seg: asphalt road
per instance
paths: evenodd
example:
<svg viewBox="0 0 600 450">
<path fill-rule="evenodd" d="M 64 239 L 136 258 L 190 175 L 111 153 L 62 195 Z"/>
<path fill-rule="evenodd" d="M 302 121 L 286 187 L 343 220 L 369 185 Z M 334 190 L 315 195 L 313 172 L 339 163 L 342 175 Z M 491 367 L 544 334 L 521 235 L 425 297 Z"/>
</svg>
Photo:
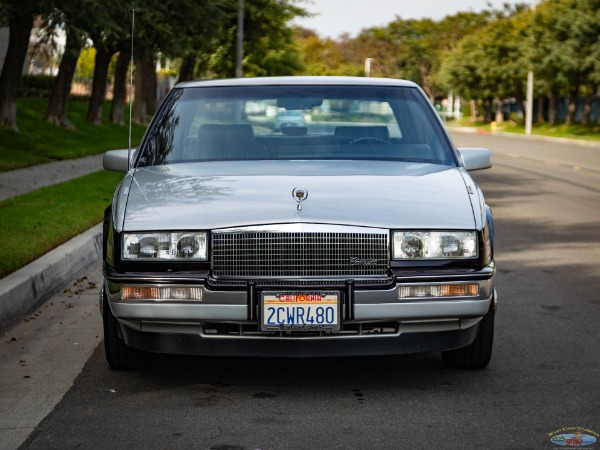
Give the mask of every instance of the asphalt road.
<svg viewBox="0 0 600 450">
<path fill-rule="evenodd" d="M 458 371 L 445 368 L 437 354 L 384 357 L 300 360 L 224 358 L 155 357 L 149 369 L 125 373 L 111 372 L 105 362 L 102 346 L 98 346 L 66 395 L 35 429 L 21 449 L 73 448 L 240 449 L 297 449 L 320 448 L 343 449 L 403 448 L 428 449 L 531 449 L 560 448 L 550 442 L 550 434 L 575 426 L 600 434 L 600 149 L 503 137 L 459 134 L 454 136 L 457 146 L 486 146 L 494 150 L 494 169 L 474 173 L 494 210 L 496 234 L 497 287 L 499 294 L 495 348 L 491 365 L 483 371 Z M 598 443 L 586 448 L 600 448 Z"/>
</svg>

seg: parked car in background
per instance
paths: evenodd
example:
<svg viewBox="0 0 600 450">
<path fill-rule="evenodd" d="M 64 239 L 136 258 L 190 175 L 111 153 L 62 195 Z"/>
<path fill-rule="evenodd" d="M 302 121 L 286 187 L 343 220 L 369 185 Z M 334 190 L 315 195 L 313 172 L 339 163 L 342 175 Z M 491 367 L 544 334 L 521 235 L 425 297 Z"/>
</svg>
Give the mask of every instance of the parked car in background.
<svg viewBox="0 0 600 450">
<path fill-rule="evenodd" d="M 129 159 L 127 150 L 106 153 L 105 168 L 126 172 L 104 219 L 104 283 L 100 296 L 106 356 L 112 369 L 128 369 L 142 365 L 146 352 L 283 357 L 377 355 L 440 351 L 446 364 L 459 368 L 483 368 L 489 363 L 492 351 L 496 302 L 492 215 L 481 191 L 467 171 L 491 167 L 491 153 L 485 149 L 456 149 L 422 90 L 412 82 L 387 79 L 330 77 L 287 77 L 206 81 L 179 84 L 171 91 L 152 120 L 140 146 Z M 291 112 L 306 111 L 312 119 L 300 134 L 274 134 L 265 113 L 276 108 Z"/>
<path fill-rule="evenodd" d="M 288 127 L 303 127 L 307 125 L 305 120 L 303 111 L 295 110 L 283 110 L 278 113 L 276 118 L 274 126 L 274 130 L 283 132 L 284 129 Z"/>
</svg>

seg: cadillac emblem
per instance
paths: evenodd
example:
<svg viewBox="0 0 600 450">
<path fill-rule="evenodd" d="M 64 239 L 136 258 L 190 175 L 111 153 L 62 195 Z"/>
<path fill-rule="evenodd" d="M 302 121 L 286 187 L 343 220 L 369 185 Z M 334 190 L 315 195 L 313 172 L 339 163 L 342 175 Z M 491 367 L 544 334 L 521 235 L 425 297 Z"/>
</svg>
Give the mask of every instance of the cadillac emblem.
<svg viewBox="0 0 600 450">
<path fill-rule="evenodd" d="M 306 189 L 294 188 L 292 192 L 292 195 L 296 202 L 298 203 L 297 208 L 298 211 L 301 211 L 302 209 L 301 203 L 306 199 L 308 198 L 308 192 Z"/>
</svg>

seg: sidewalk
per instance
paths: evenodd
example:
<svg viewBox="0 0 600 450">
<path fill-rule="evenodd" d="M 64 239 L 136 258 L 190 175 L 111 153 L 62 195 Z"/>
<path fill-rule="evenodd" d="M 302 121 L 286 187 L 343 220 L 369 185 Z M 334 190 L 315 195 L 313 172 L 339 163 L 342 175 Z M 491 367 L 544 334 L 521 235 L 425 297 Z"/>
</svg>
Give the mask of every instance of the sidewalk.
<svg viewBox="0 0 600 450">
<path fill-rule="evenodd" d="M 101 241 L 102 225 L 97 225 L 50 252 L 32 263 L 0 280 L 0 334 L 5 334 L 8 329 L 17 323 L 31 310 L 40 305 L 84 273 L 93 264 L 101 259 L 102 252 Z M 53 162 L 7 172 L 0 173 L 0 201 L 33 191 L 42 187 L 59 183 L 94 172 L 102 170 L 102 154 L 73 160 Z"/>
<path fill-rule="evenodd" d="M 52 162 L 6 172 L 0 172 L 0 201 L 30 192 L 39 188 L 59 183 L 83 176 L 96 171 L 102 170 L 102 162 L 103 154 L 71 160 Z"/>
<path fill-rule="evenodd" d="M 82 275 L 69 281 L 56 295 L 49 297 L 45 303 L 32 311 L 0 338 L 0 435 L 0 450 L 17 450 L 40 423 L 56 406 L 71 387 L 103 338 L 102 319 L 98 309 L 98 292 L 103 280 L 99 260 Z"/>
</svg>

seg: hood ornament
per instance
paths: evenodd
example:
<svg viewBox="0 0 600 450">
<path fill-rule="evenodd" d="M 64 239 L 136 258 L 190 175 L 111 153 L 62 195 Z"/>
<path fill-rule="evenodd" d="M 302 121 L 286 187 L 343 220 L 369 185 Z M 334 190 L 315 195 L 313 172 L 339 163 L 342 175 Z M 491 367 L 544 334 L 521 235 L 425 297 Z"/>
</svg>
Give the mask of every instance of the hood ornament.
<svg viewBox="0 0 600 450">
<path fill-rule="evenodd" d="M 302 210 L 301 202 L 308 198 L 308 190 L 299 188 L 294 188 L 292 192 L 292 195 L 296 202 L 298 203 L 297 208 L 298 212 Z"/>
</svg>

